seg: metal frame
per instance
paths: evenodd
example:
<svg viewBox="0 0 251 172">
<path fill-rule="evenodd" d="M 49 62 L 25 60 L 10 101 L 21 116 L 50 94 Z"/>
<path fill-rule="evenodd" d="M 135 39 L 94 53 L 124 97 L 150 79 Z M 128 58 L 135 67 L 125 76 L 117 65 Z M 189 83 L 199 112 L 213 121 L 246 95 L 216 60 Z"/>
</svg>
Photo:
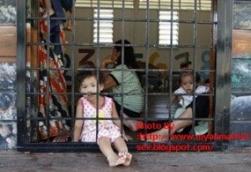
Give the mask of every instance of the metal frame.
<svg viewBox="0 0 251 172">
<path fill-rule="evenodd" d="M 230 116 L 230 111 L 231 89 L 231 61 L 232 55 L 231 57 L 232 43 L 232 14 L 233 0 L 228 0 L 224 1 L 218 0 L 217 5 L 218 16 L 217 35 L 217 41 L 216 48 L 217 52 L 216 59 L 216 81 L 215 104 L 215 123 L 214 127 L 215 129 L 215 133 L 220 134 L 229 134 Z M 227 146 L 226 143 L 219 142 L 216 144 L 223 147 Z"/>
<path fill-rule="evenodd" d="M 224 1 L 220 0 L 214 0 L 217 4 L 217 18 L 214 18 L 215 28 L 217 34 L 215 42 L 216 54 L 216 74 L 215 106 L 214 116 L 215 122 L 214 126 L 215 130 L 215 133 L 223 133 L 227 134 L 229 132 L 230 110 L 230 99 L 231 87 L 230 78 L 231 56 L 231 38 L 232 24 L 231 20 L 232 14 L 232 0 L 228 0 Z M 18 140 L 17 149 L 21 151 L 60 151 L 97 151 L 98 149 L 97 144 L 77 143 L 38 143 L 27 143 L 26 122 L 26 84 L 25 74 L 27 69 L 25 61 L 26 53 L 26 41 L 25 37 L 26 33 L 25 29 L 26 21 L 26 0 L 19 0 L 17 3 L 17 44 L 17 112 Z M 146 30 L 145 34 L 146 38 L 146 46 L 144 52 L 149 55 L 148 49 L 150 48 L 148 39 L 149 35 L 148 28 L 150 20 L 149 19 L 149 3 L 147 3 L 146 16 L 146 22 L 145 20 Z M 211 143 L 215 146 L 216 150 L 219 149 L 225 148 L 227 144 L 215 142 Z M 133 142 L 128 145 L 129 149 L 135 150 L 135 146 L 140 143 Z M 124 37 L 124 30 L 125 19 L 123 15 L 121 23 L 123 33 L 122 37 Z M 173 58 L 173 46 L 171 44 L 170 50 Z M 149 71 L 147 64 L 145 68 L 147 76 Z M 170 81 L 171 86 L 169 89 L 169 94 L 172 94 L 171 90 L 172 86 Z M 99 55 L 100 47 L 98 44 L 97 49 Z M 75 40 L 75 31 L 73 34 L 73 40 Z M 72 76 L 74 76 L 74 70 L 76 69 L 72 69 Z M 147 118 L 147 116 L 143 116 L 144 122 Z M 144 103 L 148 102 L 147 95 Z M 146 85 L 148 85 L 148 80 L 145 79 Z M 149 108 L 145 105 L 145 111 Z M 148 96 L 148 87 L 146 87 L 147 94 Z M 194 25 L 198 24 L 196 20 Z M 172 77 L 172 68 L 170 74 Z M 125 13 L 123 9 L 121 13 Z M 74 93 L 73 89 L 70 93 Z M 171 59 L 171 65 L 172 63 L 172 58 Z M 144 142 L 143 144 L 148 144 Z M 74 68 L 74 65 L 71 66 Z M 122 62 L 123 64 L 123 57 Z"/>
<path fill-rule="evenodd" d="M 26 40 L 25 35 L 26 37 L 25 25 L 26 21 L 25 17 L 26 17 L 25 11 L 26 7 L 26 1 L 24 0 L 20 0 L 16 2 L 17 4 L 17 56 L 17 97 L 16 101 L 17 111 L 17 149 L 22 148 L 24 147 L 25 143 L 25 129 L 24 125 L 25 119 L 25 106 L 26 108 L 25 99 L 26 92 L 25 83 L 25 75 L 23 75 L 27 72 L 25 71 L 26 67 L 25 61 L 26 53 L 25 54 L 26 48 Z"/>
</svg>

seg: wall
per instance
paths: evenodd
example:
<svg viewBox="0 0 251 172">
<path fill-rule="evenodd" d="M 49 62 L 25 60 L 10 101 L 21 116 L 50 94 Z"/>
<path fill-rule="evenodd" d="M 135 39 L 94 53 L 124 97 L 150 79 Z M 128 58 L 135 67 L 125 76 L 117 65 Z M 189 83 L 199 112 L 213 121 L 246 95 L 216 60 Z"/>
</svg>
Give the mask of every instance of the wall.
<svg viewBox="0 0 251 172">
<path fill-rule="evenodd" d="M 138 20 L 138 22 L 132 21 L 125 21 L 124 33 L 124 37 L 132 43 L 137 45 L 144 46 L 146 38 L 145 34 L 146 30 L 146 23 L 141 21 L 146 18 L 146 11 L 139 9 L 135 10 L 129 9 L 125 9 L 125 19 Z M 209 49 L 212 45 L 212 26 L 208 24 L 201 24 L 197 26 L 197 44 L 204 48 L 202 48 L 195 52 L 196 66 L 197 70 L 201 68 L 203 64 L 202 60 L 203 52 L 211 50 Z M 88 20 L 84 21 L 76 21 L 76 37 L 75 37 L 77 44 L 92 44 L 93 38 L 93 22 Z M 179 25 L 179 43 L 181 46 L 188 45 L 193 45 L 193 24 L 181 23 Z M 164 48 L 149 48 L 149 57 L 152 53 L 157 51 L 160 55 L 158 62 L 164 63 L 170 66 L 168 63 L 170 56 L 170 49 Z M 157 45 L 158 41 L 158 22 L 149 22 L 149 43 Z M 93 10 L 85 8 L 77 8 L 76 13 L 76 17 L 93 18 Z M 114 21 L 114 41 L 122 38 L 122 21 Z M 197 17 L 199 22 L 208 22 L 212 21 L 212 14 L 207 11 L 199 11 Z M 189 52 L 189 57 L 192 62 L 193 56 L 193 48 L 175 48 L 173 52 L 175 56 L 181 53 Z M 184 10 L 179 12 L 179 19 L 184 21 L 185 20 L 191 20 L 193 17 L 193 11 Z M 158 10 L 150 10 L 149 16 L 151 20 L 158 20 Z M 105 57 L 111 53 L 111 48 L 101 48 L 100 54 L 101 57 Z M 115 9 L 114 14 L 114 18 L 121 18 L 121 10 Z M 135 52 L 144 54 L 144 48 L 139 47 L 135 48 Z M 180 61 L 176 61 L 174 67 L 175 69 L 179 69 Z M 76 49 L 75 54 L 77 59 L 81 58 Z M 68 33 L 69 42 L 72 38 L 70 33 Z M 145 60 L 146 55 L 144 55 L 142 60 Z M 95 58 L 96 53 L 93 57 L 93 61 Z"/>
<path fill-rule="evenodd" d="M 16 110 L 15 103 L 16 93 L 15 89 L 16 71 L 15 59 L 16 53 L 16 29 L 15 25 L 16 21 L 16 17 L 15 0 L 2 0 L 0 3 L 0 33 L 1 37 L 0 42 L 0 149 L 4 149 L 13 148 L 16 146 L 16 132 L 17 134 L 16 125 Z"/>
<path fill-rule="evenodd" d="M 15 25 L 16 21 L 16 17 L 15 0 L 11 0 L 7 1 L 8 0 L 4 0 L 0 1 L 0 33 L 1 37 L 0 42 L 0 53 L 1 59 L 0 57 L 0 62 L 13 62 L 15 61 L 16 51 L 16 29 Z"/>
</svg>

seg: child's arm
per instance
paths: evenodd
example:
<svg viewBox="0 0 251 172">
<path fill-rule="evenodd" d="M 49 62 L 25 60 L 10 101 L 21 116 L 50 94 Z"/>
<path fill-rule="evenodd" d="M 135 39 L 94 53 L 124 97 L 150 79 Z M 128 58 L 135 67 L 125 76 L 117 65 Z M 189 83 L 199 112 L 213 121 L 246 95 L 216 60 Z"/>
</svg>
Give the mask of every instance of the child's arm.
<svg viewBox="0 0 251 172">
<path fill-rule="evenodd" d="M 115 106 L 114 102 L 112 102 L 112 118 L 114 118 L 116 119 L 113 119 L 113 123 L 119 127 L 122 131 L 122 137 L 126 140 L 128 140 L 125 135 L 125 133 L 123 129 L 122 128 L 121 121 L 118 115 L 118 113 Z"/>
<path fill-rule="evenodd" d="M 182 94 L 183 93 L 181 89 L 181 87 L 179 88 L 173 92 L 171 102 L 171 104 L 178 104 L 179 102 L 182 97 L 183 96 L 181 96 L 177 94 Z"/>
<path fill-rule="evenodd" d="M 113 123 L 119 127 L 121 129 L 122 128 L 120 119 L 118 115 L 118 113 L 115 106 L 114 102 L 112 102 L 112 118 L 116 118 L 117 119 L 113 119 Z"/>
<path fill-rule="evenodd" d="M 77 119 L 75 120 L 74 131 L 74 136 L 73 140 L 74 142 L 78 142 L 80 139 L 81 131 L 83 127 L 83 120 L 81 119 Z M 84 112 L 82 105 L 81 99 L 79 99 L 78 102 L 76 110 L 76 118 L 81 118 L 83 114 L 83 110 Z"/>
<path fill-rule="evenodd" d="M 180 99 L 179 96 L 175 95 L 173 95 L 172 98 L 171 103 L 174 104 L 178 103 Z"/>
</svg>

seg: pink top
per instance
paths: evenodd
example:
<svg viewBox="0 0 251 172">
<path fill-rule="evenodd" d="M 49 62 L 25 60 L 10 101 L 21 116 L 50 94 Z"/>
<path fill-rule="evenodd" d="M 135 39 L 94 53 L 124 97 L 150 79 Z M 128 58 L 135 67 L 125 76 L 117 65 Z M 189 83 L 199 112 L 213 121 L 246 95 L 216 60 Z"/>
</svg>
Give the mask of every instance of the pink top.
<svg viewBox="0 0 251 172">
<path fill-rule="evenodd" d="M 82 136 L 82 141 L 87 142 L 95 142 L 96 140 L 96 122 L 97 110 L 86 98 L 82 97 L 81 99 L 83 107 L 84 112 L 83 115 L 84 118 L 93 118 L 91 119 L 85 119 L 84 121 L 83 128 L 81 136 Z M 121 134 L 120 133 L 119 127 L 115 125 L 111 119 L 106 120 L 98 119 L 98 127 L 99 129 L 98 134 L 98 138 L 102 136 L 106 137 L 106 136 L 111 138 L 113 141 L 113 136 L 117 137 Z M 112 118 L 112 106 L 113 102 L 111 98 L 107 97 L 103 97 L 105 98 L 104 105 L 99 109 L 98 110 L 98 117 L 101 118 Z"/>
</svg>

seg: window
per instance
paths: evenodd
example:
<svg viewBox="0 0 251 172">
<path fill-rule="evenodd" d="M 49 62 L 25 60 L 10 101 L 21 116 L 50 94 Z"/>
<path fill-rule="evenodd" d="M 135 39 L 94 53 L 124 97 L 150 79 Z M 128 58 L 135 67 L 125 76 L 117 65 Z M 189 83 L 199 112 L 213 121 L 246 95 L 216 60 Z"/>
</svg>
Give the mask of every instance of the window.
<svg viewBox="0 0 251 172">
<path fill-rule="evenodd" d="M 103 72 L 113 72 L 115 78 L 126 84 L 113 90 L 105 91 L 101 95 L 114 97 L 122 108 L 118 113 L 124 113 L 127 107 L 136 113 L 124 120 L 122 115 L 121 123 L 129 120 L 136 125 L 132 128 L 125 127 L 125 132 L 134 139 L 129 141 L 129 147 L 135 150 L 144 151 L 136 145 L 151 145 L 150 141 L 167 141 L 168 146 L 173 143 L 191 145 L 208 143 L 191 135 L 190 139 L 174 137 L 170 134 L 160 138 L 152 137 L 146 134 L 154 129 L 158 130 L 163 126 L 172 128 L 182 117 L 177 111 L 178 103 L 184 105 L 182 101 L 175 104 L 171 101 L 174 94 L 174 90 L 180 87 L 179 82 L 180 74 L 186 71 L 191 72 L 193 76 L 197 73 L 201 74 L 201 83 L 210 79 L 209 87 L 212 91 L 200 96 L 209 99 L 206 106 L 209 112 L 193 111 L 186 118 L 186 122 L 181 125 L 187 129 L 181 134 L 206 134 L 228 132 L 227 126 L 217 126 L 213 124 L 227 123 L 226 119 L 222 120 L 225 111 L 215 102 L 223 95 L 216 81 L 224 74 L 217 69 L 222 67 L 223 62 L 228 62 L 229 46 L 222 51 L 217 51 L 220 45 L 214 44 L 221 41 L 225 45 L 227 40 L 218 36 L 224 34 L 231 35 L 227 28 L 231 23 L 227 24 L 223 22 L 230 19 L 232 14 L 228 9 L 232 3 L 215 3 L 215 14 L 207 11 L 198 11 L 198 17 L 191 18 L 187 14 L 195 16 L 193 10 L 189 11 L 171 9 L 152 9 L 148 11 L 144 9 L 127 9 L 122 11 L 118 8 L 106 7 L 101 7 L 100 4 L 103 0 L 88 1 L 98 3 L 98 7 L 77 7 L 71 17 L 74 27 L 71 31 L 65 32 L 66 40 L 70 41 L 66 46 L 64 40 L 51 39 L 50 34 L 59 38 L 61 33 L 55 33 L 48 28 L 45 32 L 43 28 L 48 22 L 42 19 L 43 14 L 38 13 L 39 9 L 39 1 L 25 0 L 19 0 L 17 5 L 19 19 L 16 23 L 20 30 L 18 34 L 17 71 L 23 71 L 17 75 L 17 88 L 18 126 L 18 150 L 45 151 L 57 150 L 78 151 L 83 150 L 90 151 L 98 149 L 96 136 L 88 142 L 83 139 L 83 143 L 78 143 L 79 138 L 74 137 L 74 124 L 78 121 L 92 121 L 96 134 L 101 131 L 99 126 L 101 121 L 110 119 L 106 117 L 96 109 L 96 113 L 91 114 L 95 116 L 83 116 L 79 118 L 76 114 L 77 100 L 82 96 L 79 91 L 80 76 L 93 70 L 99 79 Z M 99 66 L 111 55 L 114 44 L 109 42 L 114 42 L 120 39 L 129 39 L 130 44 L 125 43 L 118 50 L 123 57 L 121 61 L 131 65 L 126 68 L 107 69 Z M 199 97 L 198 93 L 194 91 L 193 94 L 180 94 L 180 96 Z M 209 140 L 208 144 L 213 146 L 219 142 Z M 195 86 L 199 86 L 196 77 L 192 77 Z M 135 57 L 137 66 L 132 64 L 131 57 Z M 134 4 L 139 4 L 141 0 L 133 0 Z M 205 18 L 214 19 L 204 23 Z M 205 56 L 211 60 L 200 60 Z M 33 34 L 41 36 L 33 39 Z M 95 92 L 97 96 L 95 100 L 99 98 L 99 92 Z M 129 129 L 139 129 L 137 133 Z M 33 49 L 35 53 L 35 60 L 32 55 Z M 26 23 L 32 26 L 26 29 Z M 134 78 L 125 78 L 130 74 Z M 216 58 L 221 56 L 224 52 L 224 58 Z M 195 100 L 192 108 L 196 108 Z M 47 13 L 45 5 L 43 11 Z M 30 9 L 30 16 L 26 15 Z M 158 0 L 158 3 L 167 1 Z M 120 0 L 124 5 L 125 0 Z M 170 143 L 170 138 L 175 141 Z M 116 0 L 110 0 L 113 4 Z M 33 24 L 39 20 L 39 24 Z M 60 27 L 60 21 L 56 26 Z M 43 41 L 47 38 L 51 41 Z M 223 103 L 227 103 L 228 97 Z M 120 45 L 120 40 L 116 45 Z M 131 55 L 134 51 L 135 56 Z M 155 2 L 150 0 L 146 2 Z M 30 75 L 21 75 L 26 73 Z"/>
<path fill-rule="evenodd" d="M 99 16 L 98 13 L 98 9 L 94 9 L 94 21 L 93 38 L 93 42 L 96 43 L 112 43 L 113 41 L 113 10 L 111 9 L 100 9 L 99 12 Z"/>
<path fill-rule="evenodd" d="M 100 4 L 99 2 L 101 8 L 122 8 L 123 6 L 123 1 L 119 0 L 100 0 Z M 74 6 L 79 7 L 92 7 L 97 8 L 98 6 L 98 1 L 96 0 L 76 0 L 76 5 Z M 125 0 L 124 3 L 124 8 L 133 8 L 134 2 L 134 0 Z"/>
<path fill-rule="evenodd" d="M 159 11 L 159 45 L 170 45 L 172 42 L 172 45 L 178 45 L 178 39 L 179 27 L 177 22 L 173 22 L 171 25 L 171 21 L 167 21 L 167 20 L 171 20 L 171 11 Z M 178 13 L 177 11 L 173 11 L 172 14 L 173 15 L 172 20 L 178 20 Z"/>
<path fill-rule="evenodd" d="M 195 0 L 159 0 L 149 0 L 149 8 L 152 9 L 171 9 L 171 2 L 173 2 L 173 9 L 176 10 L 180 10 L 178 9 L 185 10 L 194 10 L 195 3 L 194 5 Z M 211 0 L 197 0 L 197 10 L 211 10 Z M 147 8 L 147 0 L 140 0 L 139 8 L 143 8 L 143 9 Z"/>
</svg>

